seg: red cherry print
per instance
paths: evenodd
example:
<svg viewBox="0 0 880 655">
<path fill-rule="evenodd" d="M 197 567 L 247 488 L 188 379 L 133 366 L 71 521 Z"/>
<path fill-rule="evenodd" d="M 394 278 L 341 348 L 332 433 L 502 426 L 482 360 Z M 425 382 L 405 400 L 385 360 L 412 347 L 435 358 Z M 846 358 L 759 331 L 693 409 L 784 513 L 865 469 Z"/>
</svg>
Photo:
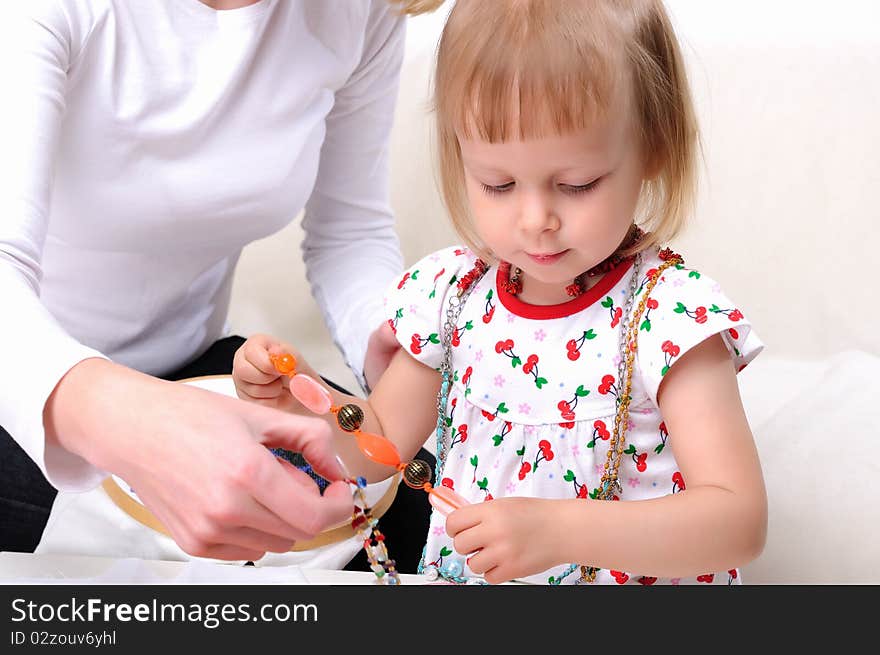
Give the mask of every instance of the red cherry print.
<svg viewBox="0 0 880 655">
<path fill-rule="evenodd" d="M 567 349 L 569 352 L 577 350 L 577 344 L 576 340 L 572 339 L 567 342 Z"/>
<path fill-rule="evenodd" d="M 736 309 L 735 308 L 728 316 L 729 319 L 733 322 L 739 321 L 740 320 L 744 317 L 740 310 Z"/>
<path fill-rule="evenodd" d="M 496 353 L 500 354 L 504 349 L 505 343 L 504 341 L 498 341 L 495 346 L 495 349 Z"/>
<path fill-rule="evenodd" d="M 638 582 L 641 584 L 647 586 L 653 585 L 657 581 L 657 577 L 643 576 L 638 579 Z"/>
<path fill-rule="evenodd" d="M 484 410 L 481 410 L 482 415 L 490 422 L 495 420 L 495 415 Z"/>
<path fill-rule="evenodd" d="M 672 479 L 673 483 L 677 485 L 681 490 L 686 490 L 685 482 L 681 473 L 677 471 L 673 474 Z"/>
<path fill-rule="evenodd" d="M 452 489 L 454 489 L 454 482 L 452 478 L 447 477 L 442 479 L 441 484 L 443 486 Z"/>
<path fill-rule="evenodd" d="M 575 417 L 575 413 L 574 412 L 569 410 L 570 411 L 563 412 L 562 417 L 563 418 L 567 421 L 574 421 Z"/>
<path fill-rule="evenodd" d="M 697 577 L 697 581 L 699 582 L 708 583 L 712 583 L 714 580 L 714 574 L 704 574 L 706 575 L 701 575 Z"/>
<path fill-rule="evenodd" d="M 649 298 L 646 304 L 646 305 L 649 310 L 654 310 L 658 308 L 659 304 L 657 300 L 653 298 Z"/>
<path fill-rule="evenodd" d="M 618 307 L 619 308 L 615 308 L 611 325 L 612 328 L 616 327 L 620 320 L 622 316 L 622 308 Z"/>
<path fill-rule="evenodd" d="M 467 440 L 468 436 L 468 428 L 467 424 L 463 424 L 458 427 L 458 434 L 460 442 L 463 443 Z"/>
<path fill-rule="evenodd" d="M 455 328 L 451 341 L 451 345 L 454 347 L 458 347 L 460 344 L 460 332 L 458 328 Z"/>
<path fill-rule="evenodd" d="M 663 352 L 668 354 L 672 357 L 677 357 L 680 353 L 680 347 L 676 345 L 669 340 L 665 340 L 662 345 L 661 348 Z"/>
<path fill-rule="evenodd" d="M 541 440 L 538 445 L 541 452 L 544 457 L 547 461 L 551 461 L 555 456 L 552 451 L 550 442 L 546 440 Z"/>
<path fill-rule="evenodd" d="M 736 579 L 738 577 L 738 573 L 737 569 L 730 569 L 732 570 L 728 570 L 728 574 L 734 579 Z"/>
<path fill-rule="evenodd" d="M 614 377 L 610 375 L 605 375 L 602 379 L 602 383 L 598 389 L 599 393 L 605 395 L 609 393 L 611 385 L 613 385 L 615 381 Z"/>
<path fill-rule="evenodd" d="M 638 456 L 636 465 L 638 472 L 644 472 L 646 469 L 646 463 L 647 453 L 643 453 Z"/>
<path fill-rule="evenodd" d="M 411 343 L 410 348 L 411 352 L 416 355 L 421 353 L 422 349 L 421 350 L 420 336 L 417 334 L 413 334 Z"/>
<path fill-rule="evenodd" d="M 739 340 L 739 335 L 737 330 L 733 328 L 732 327 L 729 331 L 730 336 L 735 340 Z"/>
<path fill-rule="evenodd" d="M 494 499 L 493 495 L 490 493 L 485 497 L 484 501 L 490 501 Z"/>
<path fill-rule="evenodd" d="M 467 385 L 469 381 L 473 371 L 473 369 L 470 365 L 466 370 L 466 371 L 462 378 L 462 384 Z"/>
<path fill-rule="evenodd" d="M 489 313 L 484 314 L 482 318 L 483 322 L 486 324 L 490 323 L 494 315 L 495 311 L 495 306 L 494 306 L 487 312 Z"/>
<path fill-rule="evenodd" d="M 411 273 L 407 272 L 399 283 L 397 287 L 398 289 L 402 289 L 406 282 L 410 277 L 410 274 Z"/>
<path fill-rule="evenodd" d="M 573 422 L 566 422 L 562 423 L 559 423 L 559 426 L 565 429 L 570 429 L 574 427 L 575 423 Z"/>
<path fill-rule="evenodd" d="M 576 350 L 572 350 L 574 351 L 569 351 L 567 354 L 568 359 L 572 361 L 576 361 L 579 359 L 580 355 L 580 351 Z"/>
<path fill-rule="evenodd" d="M 587 498 L 588 496 L 588 489 L 586 485 L 584 485 L 579 488 L 577 495 L 577 498 Z"/>
<path fill-rule="evenodd" d="M 563 412 L 570 411 L 571 408 L 569 402 L 565 400 L 563 400 L 559 402 L 557 406 L 559 410 Z"/>
<path fill-rule="evenodd" d="M 594 428 L 597 432 L 598 436 L 603 440 L 608 440 L 610 437 L 610 433 L 607 429 L 605 422 L 601 420 L 596 420 L 594 423 Z"/>
<path fill-rule="evenodd" d="M 618 584 L 624 584 L 628 581 L 629 577 L 627 573 L 619 571 L 612 570 L 610 572 L 613 577 Z"/>
<path fill-rule="evenodd" d="M 528 357 L 526 362 L 523 366 L 523 373 L 530 374 L 539 360 L 538 355 L 533 354 Z"/>
<path fill-rule="evenodd" d="M 531 469 L 531 464 L 528 462 L 523 462 L 520 469 L 518 476 L 519 480 L 523 480 Z"/>
</svg>

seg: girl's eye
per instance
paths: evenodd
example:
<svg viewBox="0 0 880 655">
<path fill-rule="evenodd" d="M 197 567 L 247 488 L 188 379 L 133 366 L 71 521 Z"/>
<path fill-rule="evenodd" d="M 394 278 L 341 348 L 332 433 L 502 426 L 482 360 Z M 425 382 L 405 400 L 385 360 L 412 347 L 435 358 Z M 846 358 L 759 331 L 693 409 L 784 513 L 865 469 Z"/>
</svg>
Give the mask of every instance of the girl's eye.
<svg viewBox="0 0 880 655">
<path fill-rule="evenodd" d="M 575 185 L 561 184 L 559 185 L 566 194 L 576 195 L 589 192 L 595 189 L 598 185 L 602 178 L 597 178 L 597 179 L 587 184 L 581 185 Z"/>
<path fill-rule="evenodd" d="M 514 186 L 514 182 L 510 182 L 502 185 L 493 186 L 480 183 L 485 193 L 490 194 L 497 194 L 506 192 L 511 190 Z"/>
</svg>

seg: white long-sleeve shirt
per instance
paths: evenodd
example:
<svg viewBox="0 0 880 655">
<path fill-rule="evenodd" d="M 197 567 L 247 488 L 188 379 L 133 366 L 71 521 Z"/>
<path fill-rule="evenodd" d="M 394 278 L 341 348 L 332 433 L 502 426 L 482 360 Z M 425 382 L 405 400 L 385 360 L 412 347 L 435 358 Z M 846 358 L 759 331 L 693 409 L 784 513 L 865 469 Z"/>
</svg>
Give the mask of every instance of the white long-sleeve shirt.
<svg viewBox="0 0 880 655">
<path fill-rule="evenodd" d="M 311 287 L 333 337 L 355 373 L 361 371 L 369 332 L 381 323 L 381 292 L 403 266 L 388 200 L 388 145 L 404 45 L 404 21 L 386 0 L 263 0 L 241 9 L 217 11 L 197 0 L 31 0 L 4 4 L 0 30 L 0 164 L 0 422 L 37 463 L 56 488 L 79 491 L 96 485 L 104 474 L 61 448 L 46 446 L 42 417 L 46 400 L 64 373 L 87 357 L 102 356 L 153 375 L 168 372 L 195 358 L 224 333 L 233 273 L 243 245 L 284 228 L 305 206 L 303 254 Z"/>
</svg>

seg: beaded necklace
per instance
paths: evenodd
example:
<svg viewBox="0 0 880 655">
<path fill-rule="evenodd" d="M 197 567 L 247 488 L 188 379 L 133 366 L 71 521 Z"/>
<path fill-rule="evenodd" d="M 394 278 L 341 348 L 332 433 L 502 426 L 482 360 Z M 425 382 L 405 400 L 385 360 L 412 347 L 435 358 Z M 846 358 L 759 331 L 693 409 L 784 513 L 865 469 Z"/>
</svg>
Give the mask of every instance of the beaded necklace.
<svg viewBox="0 0 880 655">
<path fill-rule="evenodd" d="M 626 319 L 632 310 L 636 296 L 643 291 L 638 287 L 642 258 L 641 252 L 632 257 L 633 267 L 621 324 L 619 343 L 620 362 L 617 379 L 625 381 L 618 397 L 614 424 L 596 500 L 618 500 L 622 493 L 618 473 L 624 451 L 632 386 L 632 379 L 640 321 L 650 294 L 666 269 L 683 263 L 682 258 L 667 248 L 658 253 L 663 263 L 651 273 L 638 306 L 627 324 Z M 479 258 L 474 267 L 459 283 L 457 292 L 450 297 L 442 339 L 443 349 L 440 371 L 442 378 L 438 402 L 436 480 L 441 478 L 449 448 L 449 428 L 453 420 L 447 415 L 448 395 L 453 375 L 451 359 L 451 340 L 462 309 L 472 289 L 488 270 L 488 266 Z M 559 585 L 562 580 L 580 568 L 581 574 L 577 583 L 593 583 L 599 568 L 584 565 L 570 564 L 558 578 L 550 577 L 550 585 Z M 462 584 L 466 579 L 456 574 L 434 569 L 433 573 L 451 582 Z M 637 227 L 633 239 L 642 238 Z M 607 266 L 610 258 L 595 268 Z M 626 259 L 618 258 L 614 267 Z M 583 275 L 591 277 L 592 269 Z"/>
<path fill-rule="evenodd" d="M 572 283 L 566 286 L 567 295 L 574 297 L 582 295 L 587 289 L 587 279 L 606 273 L 615 268 L 627 258 L 623 253 L 632 247 L 644 237 L 644 232 L 637 226 L 633 224 L 618 249 L 603 261 L 575 277 Z M 502 287 L 508 294 L 516 296 L 522 292 L 521 269 L 513 266 L 508 262 L 502 260 L 499 264 L 499 270 L 502 281 Z"/>
<path fill-rule="evenodd" d="M 291 394 L 312 412 L 320 415 L 332 413 L 341 429 L 355 436 L 358 449 L 368 458 L 380 464 L 393 467 L 402 473 L 403 481 L 412 488 L 424 490 L 428 494 L 431 505 L 444 516 L 468 502 L 448 487 L 433 487 L 430 482 L 431 476 L 430 466 L 422 460 L 416 459 L 406 463 L 402 462 L 396 446 L 385 437 L 359 430 L 365 417 L 361 407 L 353 403 L 337 406 L 332 405 L 332 397 L 326 389 L 310 376 L 296 372 L 297 360 L 290 352 L 278 355 L 269 355 L 273 365 L 278 372 L 289 377 Z M 378 519 L 373 517 L 364 490 L 367 484 L 365 477 L 353 477 L 345 470 L 346 480 L 353 488 L 354 508 L 350 527 L 361 537 L 365 553 L 378 582 L 397 586 L 400 582 L 394 559 L 390 559 L 384 536 L 378 528 Z"/>
<path fill-rule="evenodd" d="M 291 393 L 306 407 L 317 414 L 333 413 L 340 428 L 354 435 L 359 449 L 367 458 L 402 472 L 404 481 L 409 487 L 425 490 L 433 507 L 444 515 L 467 504 L 467 500 L 445 486 L 435 487 L 430 484 L 431 473 L 429 465 L 421 459 L 403 463 L 396 446 L 385 437 L 359 430 L 364 418 L 363 410 L 354 403 L 334 407 L 329 392 L 311 377 L 296 371 L 296 358 L 291 354 L 271 355 L 272 363 L 279 373 L 289 376 Z M 628 324 L 622 321 L 619 340 L 620 360 L 617 380 L 625 380 L 617 400 L 617 410 L 603 472 L 596 498 L 600 500 L 617 500 L 622 493 L 618 472 L 623 454 L 631 399 L 632 379 L 640 320 L 651 292 L 667 268 L 684 263 L 682 258 L 667 248 L 658 254 L 663 263 L 651 273 L 640 302 Z M 443 354 L 440 367 L 441 383 L 437 398 L 436 453 L 435 479 L 440 480 L 450 446 L 448 436 L 452 419 L 447 414 L 448 398 L 453 376 L 451 344 L 459 316 L 470 293 L 490 268 L 483 260 L 477 259 L 473 268 L 458 281 L 456 293 L 450 296 L 442 336 Z M 346 481 L 353 486 L 354 507 L 351 526 L 362 539 L 365 553 L 378 582 L 390 585 L 401 584 L 394 560 L 389 558 L 384 536 L 378 528 L 378 519 L 373 517 L 364 492 L 367 483 L 364 477 L 355 478 L 346 472 Z M 642 258 L 640 253 L 633 257 L 633 270 L 623 316 L 627 317 L 632 309 L 635 298 L 643 289 L 637 289 Z M 580 564 L 581 575 L 577 583 L 596 581 L 597 568 Z M 432 572 L 458 584 L 470 583 L 469 579 L 452 572 L 440 572 Z M 559 578 L 550 578 L 550 584 L 556 585 L 579 568 L 571 563 Z"/>
</svg>

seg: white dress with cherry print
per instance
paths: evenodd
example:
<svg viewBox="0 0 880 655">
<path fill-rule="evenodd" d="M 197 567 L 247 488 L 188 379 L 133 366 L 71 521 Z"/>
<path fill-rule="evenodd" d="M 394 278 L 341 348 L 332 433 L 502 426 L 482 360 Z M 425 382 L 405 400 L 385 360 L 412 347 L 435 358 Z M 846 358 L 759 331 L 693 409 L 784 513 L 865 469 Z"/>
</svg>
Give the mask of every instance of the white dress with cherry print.
<svg viewBox="0 0 880 655">
<path fill-rule="evenodd" d="M 528 305 L 499 287 L 497 266 L 493 266 L 474 287 L 460 315 L 452 343 L 453 383 L 449 393 L 450 446 L 440 482 L 474 503 L 509 496 L 565 499 L 596 497 L 616 411 L 621 316 L 631 278 L 631 262 L 625 262 L 607 274 L 584 295 L 557 306 Z M 744 315 L 724 294 L 714 281 L 680 265 L 667 270 L 650 295 L 641 323 L 625 452 L 619 471 L 623 500 L 648 499 L 679 492 L 686 486 L 668 444 L 669 436 L 657 405 L 656 394 L 664 375 L 686 351 L 713 335 L 720 333 L 739 371 L 763 348 Z M 472 269 L 476 258 L 466 247 L 452 247 L 427 256 L 407 271 L 386 293 L 386 308 L 392 328 L 408 353 L 428 366 L 439 369 L 442 356 L 441 327 L 458 280 Z M 444 531 L 445 516 L 433 512 L 422 565 L 455 575 L 475 577 Z M 698 578 L 659 580 L 634 572 L 599 570 L 595 582 L 610 584 L 700 583 L 739 584 L 739 571 L 708 572 Z M 553 579 L 569 585 L 579 578 L 579 570 L 566 576 L 567 564 L 527 578 L 529 582 L 546 583 Z M 641 295 L 650 274 L 662 263 L 656 252 L 644 252 L 638 291 Z"/>
</svg>

